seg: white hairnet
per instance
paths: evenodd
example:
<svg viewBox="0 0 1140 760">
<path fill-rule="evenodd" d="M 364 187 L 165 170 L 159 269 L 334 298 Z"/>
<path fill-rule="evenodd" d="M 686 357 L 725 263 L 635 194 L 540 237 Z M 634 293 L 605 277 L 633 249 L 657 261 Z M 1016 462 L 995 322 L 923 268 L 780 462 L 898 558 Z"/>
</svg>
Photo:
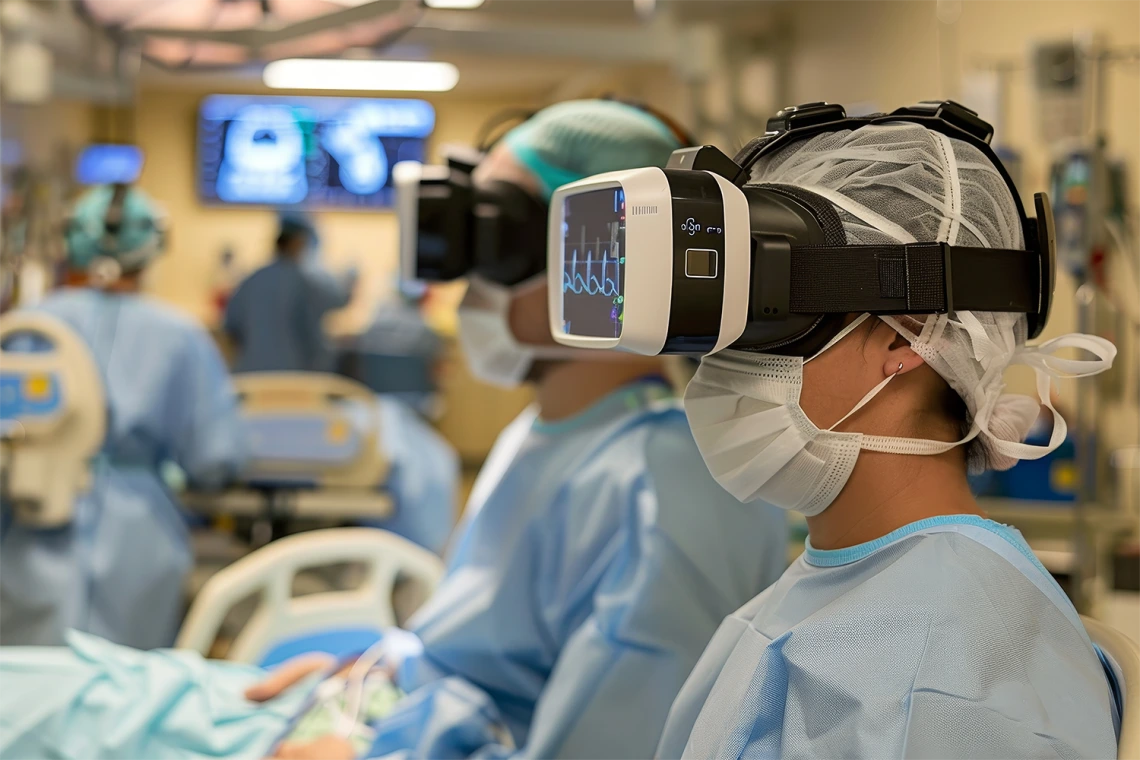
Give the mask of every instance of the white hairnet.
<svg viewBox="0 0 1140 760">
<path fill-rule="evenodd" d="M 1025 243 L 1016 204 L 1002 176 L 983 153 L 970 144 L 906 122 L 825 133 L 785 147 L 759 161 L 752 169 L 752 183 L 795 185 L 826 197 L 837 208 L 849 245 L 924 242 L 946 242 L 954 245 L 1021 249 Z M 1088 336 L 1065 336 L 1030 350 L 1025 347 L 1027 328 L 1024 314 L 959 311 L 956 315 L 882 316 L 883 320 L 911 342 L 912 347 L 966 402 L 970 424 L 968 458 L 971 472 L 1009 468 L 1019 459 L 1037 458 L 1056 448 L 1065 436 L 1065 421 L 1054 411 L 1054 431 L 1048 447 L 1021 444 L 1038 415 L 1041 404 L 1028 397 L 1002 394 L 1004 369 L 1014 362 L 1028 364 L 1037 371 L 1040 402 L 1052 410 L 1049 391 L 1052 377 L 1094 374 L 1110 367 L 1116 349 L 1110 342 Z M 1063 347 L 1077 346 L 1097 354 L 1098 361 L 1058 360 L 1051 352 Z"/>
<path fill-rule="evenodd" d="M 837 207 L 850 244 L 945 241 L 958 245 L 1022 249 L 1024 242 L 1017 208 L 1001 175 L 982 152 L 965 142 L 942 135 L 915 124 L 897 123 L 826 133 L 786 147 L 756 163 L 751 181 L 794 185 L 825 194 Z"/>
</svg>

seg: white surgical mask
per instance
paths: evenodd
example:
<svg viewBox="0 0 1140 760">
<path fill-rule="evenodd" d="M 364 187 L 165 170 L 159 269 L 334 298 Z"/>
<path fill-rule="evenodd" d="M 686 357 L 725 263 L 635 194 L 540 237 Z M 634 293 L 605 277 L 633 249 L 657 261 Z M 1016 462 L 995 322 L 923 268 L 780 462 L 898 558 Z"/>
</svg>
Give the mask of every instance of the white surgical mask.
<svg viewBox="0 0 1140 760">
<path fill-rule="evenodd" d="M 870 390 L 845 416 L 825 431 L 815 426 L 800 407 L 803 366 L 842 339 L 869 316 L 865 314 L 846 328 L 810 359 L 733 351 L 725 351 L 706 357 L 686 390 L 684 404 L 696 443 L 709 470 L 720 485 L 742 502 L 760 500 L 813 517 L 829 506 L 845 486 L 861 449 L 900 454 L 929 455 L 942 453 L 984 434 L 990 437 L 994 409 L 1019 397 L 1001 395 L 1000 378 L 979 388 L 969 432 L 956 442 L 835 432 L 834 428 L 864 406 L 894 378 L 893 373 Z M 1041 378 L 1063 374 L 1079 377 L 1108 369 L 1116 350 L 1107 341 L 1089 336 L 1066 336 L 1034 348 L 1020 348 L 998 363 L 1005 367 L 1011 361 L 1033 365 Z M 1055 449 L 1064 438 L 1064 421 L 1055 413 L 1054 435 L 1046 447 L 995 439 L 994 445 L 1018 458 L 1038 458 Z M 1080 347 L 1099 356 L 1093 361 L 1066 361 L 1063 369 L 1050 354 L 1062 347 Z M 1038 384 L 1042 402 L 1050 408 L 1047 379 Z"/>
<path fill-rule="evenodd" d="M 469 368 L 476 377 L 484 382 L 501 387 L 512 388 L 519 386 L 525 379 L 535 359 L 569 359 L 576 355 L 576 351 L 560 346 L 533 346 L 521 344 L 514 336 L 509 326 L 509 312 L 514 289 L 526 289 L 534 280 L 529 280 L 512 288 L 503 286 L 473 274 L 469 279 L 467 292 L 458 309 L 460 342 Z M 545 280 L 545 272 L 535 277 Z"/>
<path fill-rule="evenodd" d="M 489 384 L 509 388 L 517 387 L 523 382 L 534 360 L 534 352 L 521 344 L 514 338 L 509 325 L 510 289 L 475 275 L 470 277 L 466 293 L 458 309 L 460 343 L 470 370 L 475 377 Z"/>
<path fill-rule="evenodd" d="M 696 443 L 712 475 L 722 487 L 742 502 L 763 500 L 781 508 L 814 515 L 824 510 L 844 487 L 858 455 L 861 435 L 857 433 L 839 433 L 817 428 L 799 406 L 804 358 L 726 350 L 703 358 L 700 366 L 685 392 L 684 405 Z M 849 325 L 815 356 L 819 356 L 864 321 L 865 315 Z M 890 376 L 861 400 L 848 416 L 870 400 L 890 380 Z"/>
</svg>

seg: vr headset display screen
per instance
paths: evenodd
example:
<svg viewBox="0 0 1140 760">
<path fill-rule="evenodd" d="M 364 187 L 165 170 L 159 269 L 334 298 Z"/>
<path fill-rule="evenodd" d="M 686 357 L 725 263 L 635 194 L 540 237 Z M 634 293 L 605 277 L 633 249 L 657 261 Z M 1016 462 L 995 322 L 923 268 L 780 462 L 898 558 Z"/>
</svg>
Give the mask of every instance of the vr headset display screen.
<svg viewBox="0 0 1140 760">
<path fill-rule="evenodd" d="M 622 188 L 596 190 L 569 197 L 565 200 L 564 211 L 562 261 L 562 315 L 564 331 L 569 334 L 594 337 L 621 337 L 623 322 L 625 255 L 625 197 Z"/>
</svg>

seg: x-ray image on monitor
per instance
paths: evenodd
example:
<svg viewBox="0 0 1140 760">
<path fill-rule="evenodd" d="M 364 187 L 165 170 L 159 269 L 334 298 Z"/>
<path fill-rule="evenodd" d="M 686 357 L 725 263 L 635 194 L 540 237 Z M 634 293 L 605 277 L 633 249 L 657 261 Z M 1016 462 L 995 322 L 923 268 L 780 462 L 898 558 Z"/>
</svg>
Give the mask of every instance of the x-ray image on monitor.
<svg viewBox="0 0 1140 760">
<path fill-rule="evenodd" d="M 389 168 L 402 160 L 423 161 L 425 139 L 434 128 L 434 109 L 422 100 L 214 95 L 204 100 L 200 110 L 198 141 L 200 195 L 206 200 L 226 203 L 370 208 L 391 206 L 394 197 Z"/>
</svg>

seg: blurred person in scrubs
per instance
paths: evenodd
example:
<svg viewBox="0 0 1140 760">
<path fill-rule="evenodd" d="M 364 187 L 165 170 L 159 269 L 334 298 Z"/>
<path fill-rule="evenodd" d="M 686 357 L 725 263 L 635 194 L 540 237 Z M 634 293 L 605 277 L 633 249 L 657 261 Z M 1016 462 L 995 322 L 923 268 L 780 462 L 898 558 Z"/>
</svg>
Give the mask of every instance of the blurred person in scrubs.
<svg viewBox="0 0 1140 760">
<path fill-rule="evenodd" d="M 379 423 L 380 441 L 392 466 L 383 488 L 394 496 L 394 513 L 382 520 L 361 520 L 360 524 L 389 530 L 441 555 L 454 527 L 459 487 L 459 458 L 453 447 L 432 426 L 426 418 L 435 406 L 435 376 L 443 341 L 425 322 L 418 309 L 426 294 L 424 283 L 402 283 L 398 291 L 399 303 L 379 306 L 370 325 L 341 352 L 341 372 L 375 390 L 381 415 Z"/>
<path fill-rule="evenodd" d="M 476 482 L 441 587 L 409 623 L 410 632 L 391 631 L 376 645 L 381 667 L 406 694 L 388 717 L 363 728 L 367 756 L 645 758 L 654 751 L 671 702 L 722 618 L 778 577 L 785 564 L 787 529 L 783 513 L 762 504 L 742 504 L 719 488 L 704 465 L 659 359 L 559 349 L 547 331 L 544 221 L 539 223 L 534 244 L 509 251 L 527 273 L 509 285 L 474 275 L 460 315 L 463 351 L 480 377 L 503 384 L 533 383 L 537 401 L 501 434 Z M 0 753 L 13 756 L 162 757 L 257 757 L 270 753 L 290 723 L 281 705 L 297 706 L 306 687 L 287 687 L 332 664 L 330 655 L 311 655 L 288 663 L 246 692 L 254 700 L 271 700 L 262 710 L 218 685 L 253 684 L 258 670 L 227 663 L 205 663 L 184 653 L 147 655 L 72 636 L 71 648 L 35 653 L 0 651 L 0 713 L 36 694 L 38 710 L 10 723 Z M 580 101 L 547 108 L 504 138 L 479 169 L 476 182 L 510 181 L 531 197 L 541 221 L 555 185 L 601 171 L 662 164 L 684 140 L 669 124 L 639 108 L 612 101 Z M 356 757 L 356 729 L 276 747 L 288 757 Z"/>
<path fill-rule="evenodd" d="M 424 318 L 424 310 L 431 291 L 425 282 L 402 280 L 396 283 L 395 294 L 377 307 L 368 326 L 358 335 L 344 343 L 340 361 L 340 372 L 354 378 L 380 393 L 399 399 L 426 417 L 438 418 L 438 396 L 436 392 L 444 348 L 443 341 Z"/>
<path fill-rule="evenodd" d="M 76 498 L 72 523 L 62 529 L 34 529 L 14 522 L 8 510 L 0 514 L 0 643 L 9 644 L 62 645 L 66 628 L 88 631 L 118 643 L 146 649 L 172 644 L 184 605 L 183 582 L 192 562 L 188 533 L 173 492 L 160 473 L 179 470 L 198 489 L 220 486 L 236 473 L 243 461 L 244 449 L 236 412 L 235 395 L 219 352 L 205 330 L 180 314 L 139 294 L 141 276 L 162 247 L 161 217 L 156 207 L 140 190 L 119 185 L 93 188 L 77 202 L 66 231 L 67 262 L 66 285 L 34 307 L 69 324 L 90 348 L 103 375 L 108 407 L 108 436 L 93 466 L 92 490 Z M 43 350 L 26 336 L 15 336 L 9 350 Z"/>
<path fill-rule="evenodd" d="M 334 354 L 322 327 L 323 317 L 331 311 L 344 307 L 351 299 L 357 275 L 354 269 L 342 275 L 334 275 L 319 264 L 317 257 L 318 234 L 311 220 L 299 213 L 290 211 L 281 214 L 273 261 L 253 273 L 238 285 L 226 307 L 222 328 L 238 348 L 234 372 L 291 371 L 331 371 L 334 366 Z"/>
<path fill-rule="evenodd" d="M 744 501 L 759 499 L 806 514 L 809 532 L 806 550 L 776 583 L 724 621 L 674 704 L 657 754 L 663 758 L 813 757 L 940 758 L 1115 757 L 1119 709 L 1109 674 L 1069 600 L 1015 529 L 988 519 L 971 493 L 966 474 L 1008 469 L 1019 459 L 1038 458 L 1060 445 L 1066 426 L 1055 412 L 1053 437 L 1045 447 L 1022 443 L 1044 404 L 1052 412 L 1049 390 L 1057 377 L 1095 374 L 1109 368 L 1116 353 L 1111 343 L 1093 336 L 1067 335 L 1028 347 L 1026 314 L 959 311 L 951 314 L 882 316 L 850 315 L 846 325 L 815 355 L 799 358 L 728 350 L 704 358 L 685 395 L 685 409 L 707 465 L 721 483 Z M 842 228 L 832 245 L 892 245 L 931 241 L 966 247 L 1025 249 L 1025 241 L 1015 197 L 991 158 L 976 145 L 912 122 L 845 127 L 790 143 L 757 161 L 750 182 L 788 187 L 834 207 Z M 1026 364 L 1037 373 L 1039 399 L 1002 393 L 1004 370 L 1012 364 Z M 1082 359 L 1061 358 L 1058 349 L 1083 349 Z M 771 467 L 777 437 L 782 468 Z"/>
<path fill-rule="evenodd" d="M 545 206 L 556 186 L 594 173 L 664 163 L 686 141 L 674 127 L 646 110 L 614 100 L 567 102 L 541 111 L 505 136 L 475 171 L 474 183 L 511 182 L 529 195 L 541 222 L 533 246 L 510 253 L 516 275 L 473 273 L 459 316 L 463 351 L 476 377 L 504 387 L 532 383 L 538 400 L 501 434 L 474 485 L 445 580 L 410 623 L 411 635 L 392 636 L 387 666 L 407 696 L 378 724 L 369 756 L 444 757 L 484 756 L 646 758 L 654 751 L 671 701 L 722 617 L 773 580 L 785 566 L 786 524 L 782 513 L 763 504 L 742 505 L 718 487 L 702 463 L 660 359 L 564 349 L 555 345 L 548 328 L 545 262 Z M 328 736 L 316 743 L 284 745 L 282 757 L 353 757 L 348 741 Z M 284 685 L 328 661 L 314 658 L 288 665 L 249 695 L 258 699 L 280 693 Z"/>
</svg>

